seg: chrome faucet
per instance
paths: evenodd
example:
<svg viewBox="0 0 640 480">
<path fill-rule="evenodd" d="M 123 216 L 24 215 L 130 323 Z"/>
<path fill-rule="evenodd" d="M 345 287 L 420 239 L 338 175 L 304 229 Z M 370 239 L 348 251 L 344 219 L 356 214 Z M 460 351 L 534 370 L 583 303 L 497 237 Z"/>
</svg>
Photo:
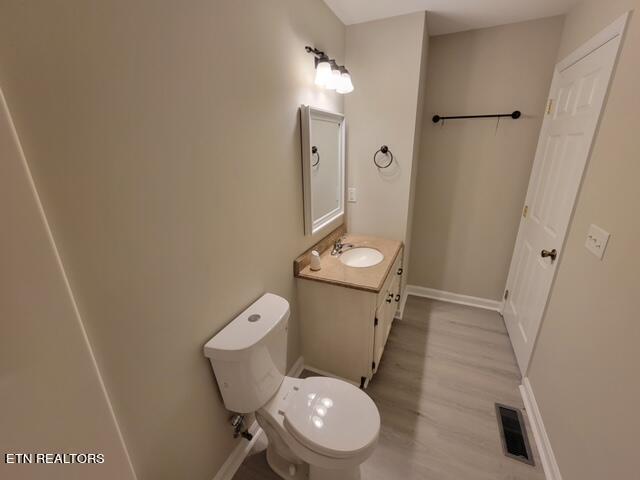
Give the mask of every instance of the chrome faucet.
<svg viewBox="0 0 640 480">
<path fill-rule="evenodd" d="M 341 254 L 343 253 L 343 249 L 348 248 L 353 248 L 355 244 L 347 243 L 342 243 L 342 241 L 346 238 L 344 237 L 340 238 L 338 238 L 335 242 L 333 247 L 331 253 L 332 256 L 336 256 Z"/>
</svg>

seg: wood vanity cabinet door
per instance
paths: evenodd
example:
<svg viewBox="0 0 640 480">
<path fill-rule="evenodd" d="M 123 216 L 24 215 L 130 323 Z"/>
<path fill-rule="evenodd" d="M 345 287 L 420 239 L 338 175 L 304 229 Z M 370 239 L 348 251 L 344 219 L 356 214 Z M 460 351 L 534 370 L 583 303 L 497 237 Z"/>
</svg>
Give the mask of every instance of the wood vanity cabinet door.
<svg viewBox="0 0 640 480">
<path fill-rule="evenodd" d="M 393 278 L 391 285 L 390 291 L 393 295 L 392 308 L 393 313 L 391 315 L 388 326 L 387 335 L 395 318 L 395 315 L 398 310 L 400 305 L 401 295 L 401 273 L 397 273 L 401 271 L 401 259 L 399 258 L 395 265 L 392 272 Z"/>
<path fill-rule="evenodd" d="M 399 303 L 395 300 L 400 290 L 400 281 L 401 277 L 398 272 L 402 264 L 402 252 L 400 252 L 390 271 L 382 289 L 378 297 L 378 302 L 376 313 L 377 325 L 375 326 L 374 337 L 373 361 L 375 365 L 373 372 L 377 371 Z"/>
<path fill-rule="evenodd" d="M 376 303 L 376 307 L 377 309 L 387 304 L 386 300 L 388 299 L 390 294 L 392 290 L 392 283 L 394 279 L 394 275 L 392 275 L 394 266 L 387 276 L 385 280 L 381 290 L 378 295 Z"/>
<path fill-rule="evenodd" d="M 373 362 L 374 366 L 373 371 L 377 371 L 386 341 L 386 330 L 385 319 L 387 314 L 386 311 L 388 310 L 387 303 L 383 301 L 379 306 L 376 312 L 375 318 L 374 335 Z"/>
<path fill-rule="evenodd" d="M 391 327 L 396 311 L 395 292 L 394 283 L 392 283 L 391 287 L 388 292 L 388 297 L 391 302 L 385 302 L 386 308 L 385 307 L 383 327 L 384 335 L 384 346 L 386 343 Z"/>
</svg>

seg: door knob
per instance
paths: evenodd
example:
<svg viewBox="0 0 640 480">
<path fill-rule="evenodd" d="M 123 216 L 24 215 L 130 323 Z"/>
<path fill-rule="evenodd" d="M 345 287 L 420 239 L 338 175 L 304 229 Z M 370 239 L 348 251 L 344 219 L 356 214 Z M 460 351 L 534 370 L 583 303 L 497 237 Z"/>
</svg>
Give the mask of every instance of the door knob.
<svg viewBox="0 0 640 480">
<path fill-rule="evenodd" d="M 556 260 L 557 255 L 557 251 L 558 250 L 554 249 L 550 251 L 544 250 L 541 251 L 541 257 L 543 258 L 550 257 L 550 258 L 552 262 Z"/>
</svg>

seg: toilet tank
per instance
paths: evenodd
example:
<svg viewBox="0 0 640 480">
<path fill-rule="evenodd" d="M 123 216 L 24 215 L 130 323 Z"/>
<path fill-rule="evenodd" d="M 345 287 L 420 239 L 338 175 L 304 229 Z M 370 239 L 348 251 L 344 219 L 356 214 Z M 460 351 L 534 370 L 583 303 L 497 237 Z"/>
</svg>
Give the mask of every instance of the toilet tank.
<svg viewBox="0 0 640 480">
<path fill-rule="evenodd" d="M 283 381 L 286 369 L 287 339 L 287 328 L 290 310 L 288 300 L 274 294 L 266 293 L 233 320 L 204 345 L 204 353 L 210 360 L 226 409 L 239 413 L 247 413 L 254 412 L 264 405 L 276 392 Z"/>
</svg>

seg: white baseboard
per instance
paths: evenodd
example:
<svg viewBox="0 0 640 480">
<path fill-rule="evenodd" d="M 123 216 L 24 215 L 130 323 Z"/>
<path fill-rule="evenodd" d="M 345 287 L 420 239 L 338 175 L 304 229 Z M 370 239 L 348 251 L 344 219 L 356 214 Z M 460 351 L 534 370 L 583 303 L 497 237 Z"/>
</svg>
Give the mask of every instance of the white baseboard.
<svg viewBox="0 0 640 480">
<path fill-rule="evenodd" d="M 447 302 L 475 307 L 499 312 L 501 307 L 501 302 L 494 300 L 460 294 L 439 290 L 413 285 L 407 285 L 406 290 L 406 295 L 411 295 L 433 299 Z"/>
<path fill-rule="evenodd" d="M 301 355 L 294 363 L 290 369 L 287 374 L 287 376 L 294 377 L 299 377 L 305 367 L 304 366 L 304 359 Z"/>
<path fill-rule="evenodd" d="M 528 416 L 534 438 L 538 451 L 545 475 L 546 480 L 563 480 L 548 436 L 530 383 L 527 377 L 523 377 L 523 384 L 519 386 L 520 390 Z"/>
<path fill-rule="evenodd" d="M 250 425 L 249 431 L 253 436 L 252 440 L 248 442 L 244 441 L 244 439 L 240 439 L 235 447 L 227 459 L 218 471 L 213 480 L 231 480 L 263 432 L 263 431 L 255 420 L 251 426 Z"/>
<path fill-rule="evenodd" d="M 341 377 L 329 372 L 317 368 L 310 365 L 304 365 L 304 369 L 317 374 L 324 377 L 328 377 L 338 379 L 346 382 L 358 387 L 360 387 L 359 384 L 351 380 Z"/>
<path fill-rule="evenodd" d="M 248 443 L 241 439 L 218 471 L 213 480 L 231 480 L 245 459 L 251 451 L 257 441 L 263 433 L 263 431 L 255 420 L 249 428 L 249 432 L 254 436 Z M 288 376 L 297 377 L 301 374 L 304 369 L 304 360 L 302 356 L 296 360 L 287 374 Z"/>
</svg>

